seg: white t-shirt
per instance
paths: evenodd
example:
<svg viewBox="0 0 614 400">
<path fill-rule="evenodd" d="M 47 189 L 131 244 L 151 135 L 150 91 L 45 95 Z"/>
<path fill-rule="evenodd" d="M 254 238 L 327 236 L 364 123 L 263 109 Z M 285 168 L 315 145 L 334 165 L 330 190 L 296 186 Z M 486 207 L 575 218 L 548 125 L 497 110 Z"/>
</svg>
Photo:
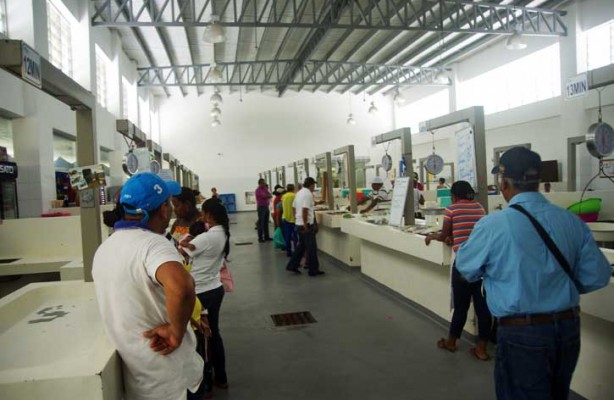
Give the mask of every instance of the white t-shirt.
<svg viewBox="0 0 614 400">
<path fill-rule="evenodd" d="M 313 194 L 308 188 L 303 188 L 297 192 L 295 198 L 293 202 L 293 207 L 295 210 L 295 224 L 298 226 L 303 226 L 306 224 L 303 220 L 303 208 L 308 208 L 308 219 L 307 224 L 313 224 L 315 215 L 314 212 L 314 201 Z"/>
<path fill-rule="evenodd" d="M 385 189 L 381 189 L 377 191 L 373 190 L 369 193 L 368 197 L 372 200 L 376 199 L 380 201 L 390 201 L 391 199 L 390 193 L 386 190 Z"/>
<path fill-rule="evenodd" d="M 199 294 L 222 286 L 220 279 L 220 270 L 223 266 L 224 258 L 223 252 L 226 241 L 226 235 L 223 226 L 214 226 L 206 232 L 195 237 L 190 243 L 195 246 L 195 250 L 191 251 L 186 248 L 182 248 L 193 258 L 192 263 L 191 273 L 194 279 L 196 287 L 196 293 Z"/>
<path fill-rule="evenodd" d="M 124 363 L 123 373 L 127 400 L 148 400 L 185 399 L 187 389 L 196 390 L 202 378 L 203 361 L 196 351 L 196 340 L 192 329 L 188 327 L 180 347 L 168 355 L 164 356 L 151 350 L 149 340 L 143 337 L 143 332 L 169 322 L 164 289 L 155 277 L 158 267 L 164 263 L 172 261 L 182 263 L 180 256 L 172 244 L 161 235 L 142 229 L 122 229 L 117 231 L 101 244 L 94 257 L 92 272 L 101 316 L 109 336 L 114 343 Z"/>
</svg>

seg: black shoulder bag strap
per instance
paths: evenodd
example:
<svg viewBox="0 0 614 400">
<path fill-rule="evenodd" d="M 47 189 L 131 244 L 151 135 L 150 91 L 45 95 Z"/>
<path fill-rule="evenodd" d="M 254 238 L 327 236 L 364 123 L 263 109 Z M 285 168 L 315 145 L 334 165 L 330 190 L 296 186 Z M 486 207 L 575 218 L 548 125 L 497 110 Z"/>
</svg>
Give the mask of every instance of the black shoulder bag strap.
<svg viewBox="0 0 614 400">
<path fill-rule="evenodd" d="M 546 245 L 557 260 L 559 264 L 573 282 L 577 290 L 579 290 L 580 286 L 572 274 L 570 265 L 569 263 L 551 238 L 540 223 L 529 213 L 521 206 L 517 204 L 512 205 L 508 206 L 524 214 L 531 222 Z"/>
</svg>

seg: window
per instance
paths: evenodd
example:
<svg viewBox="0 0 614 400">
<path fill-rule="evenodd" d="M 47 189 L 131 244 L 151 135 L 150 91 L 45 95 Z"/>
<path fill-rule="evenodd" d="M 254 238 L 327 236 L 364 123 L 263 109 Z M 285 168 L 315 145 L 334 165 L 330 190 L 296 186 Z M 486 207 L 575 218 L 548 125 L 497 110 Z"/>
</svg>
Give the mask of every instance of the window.
<svg viewBox="0 0 614 400">
<path fill-rule="evenodd" d="M 5 160 L 5 158 L 9 161 L 13 161 L 14 159 L 13 134 L 12 129 L 12 124 L 11 120 L 0 118 L 0 161 Z"/>
<path fill-rule="evenodd" d="M 96 97 L 98 102 L 102 107 L 107 108 L 108 104 L 107 90 L 108 84 L 108 75 L 110 61 L 108 59 L 101 49 L 97 46 L 95 46 L 96 70 Z"/>
<path fill-rule="evenodd" d="M 449 105 L 449 89 L 445 89 L 427 96 L 419 100 L 401 107 L 398 109 L 397 118 L 397 127 L 410 127 L 413 134 L 417 134 L 419 131 L 419 123 L 435 117 L 447 114 L 450 112 Z"/>
<path fill-rule="evenodd" d="M 72 27 L 70 22 L 60 11 L 53 2 L 48 0 L 47 2 L 48 20 L 47 26 L 48 30 L 49 56 L 49 61 L 55 66 L 61 70 L 67 75 L 73 77 L 73 69 L 72 50 L 73 46 L 72 39 Z"/>
<path fill-rule="evenodd" d="M 489 114 L 502 111 L 554 97 L 561 96 L 560 69 L 560 58 L 559 45 L 555 44 L 502 66 L 459 84 L 458 97 L 459 109 L 473 106 L 484 105 L 485 114 Z"/>
<path fill-rule="evenodd" d="M 0 0 L 0 36 L 5 35 L 3 36 L 8 36 L 6 8 L 5 0 Z"/>
<path fill-rule="evenodd" d="M 614 63 L 614 19 L 608 22 L 590 29 L 581 34 L 578 45 L 578 72 L 583 72 L 595 69 Z"/>
<path fill-rule="evenodd" d="M 124 77 L 122 77 L 122 118 L 127 119 L 134 123 L 137 123 L 136 110 L 136 92 L 134 86 Z"/>
</svg>

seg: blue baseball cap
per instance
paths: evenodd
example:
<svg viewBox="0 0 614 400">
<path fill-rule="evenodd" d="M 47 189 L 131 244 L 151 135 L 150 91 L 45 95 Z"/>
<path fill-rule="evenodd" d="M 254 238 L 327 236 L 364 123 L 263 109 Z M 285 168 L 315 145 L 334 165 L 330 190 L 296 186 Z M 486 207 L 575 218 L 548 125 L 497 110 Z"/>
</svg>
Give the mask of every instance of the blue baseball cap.
<svg viewBox="0 0 614 400">
<path fill-rule="evenodd" d="M 493 174 L 499 174 L 506 178 L 510 178 L 517 181 L 530 182 L 540 181 L 541 172 L 541 158 L 538 153 L 532 151 L 524 147 L 515 147 L 505 152 L 504 152 L 499 161 L 499 165 L 495 166 L 491 172 Z"/>
<path fill-rule="evenodd" d="M 136 215 L 144 214 L 145 216 L 142 222 L 146 222 L 149 218 L 149 212 L 157 209 L 171 196 L 181 194 L 181 187 L 176 181 L 166 181 L 152 173 L 140 173 L 131 177 L 124 185 L 121 191 L 120 197 L 120 201 L 126 213 Z"/>
</svg>

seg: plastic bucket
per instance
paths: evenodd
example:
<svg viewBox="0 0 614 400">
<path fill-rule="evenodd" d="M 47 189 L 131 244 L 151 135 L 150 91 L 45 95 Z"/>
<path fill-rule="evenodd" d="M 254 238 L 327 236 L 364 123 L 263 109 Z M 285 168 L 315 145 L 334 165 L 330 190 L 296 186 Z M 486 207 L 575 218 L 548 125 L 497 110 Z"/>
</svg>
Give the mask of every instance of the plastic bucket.
<svg viewBox="0 0 614 400">
<path fill-rule="evenodd" d="M 599 213 L 601 206 L 601 198 L 590 198 L 592 199 L 587 199 L 580 202 L 575 203 L 568 207 L 568 210 L 576 214 L 582 214 Z"/>
<path fill-rule="evenodd" d="M 599 213 L 597 212 L 593 213 L 586 213 L 578 214 L 576 215 L 586 223 L 591 222 L 595 222 L 599 219 L 598 218 Z"/>
</svg>

